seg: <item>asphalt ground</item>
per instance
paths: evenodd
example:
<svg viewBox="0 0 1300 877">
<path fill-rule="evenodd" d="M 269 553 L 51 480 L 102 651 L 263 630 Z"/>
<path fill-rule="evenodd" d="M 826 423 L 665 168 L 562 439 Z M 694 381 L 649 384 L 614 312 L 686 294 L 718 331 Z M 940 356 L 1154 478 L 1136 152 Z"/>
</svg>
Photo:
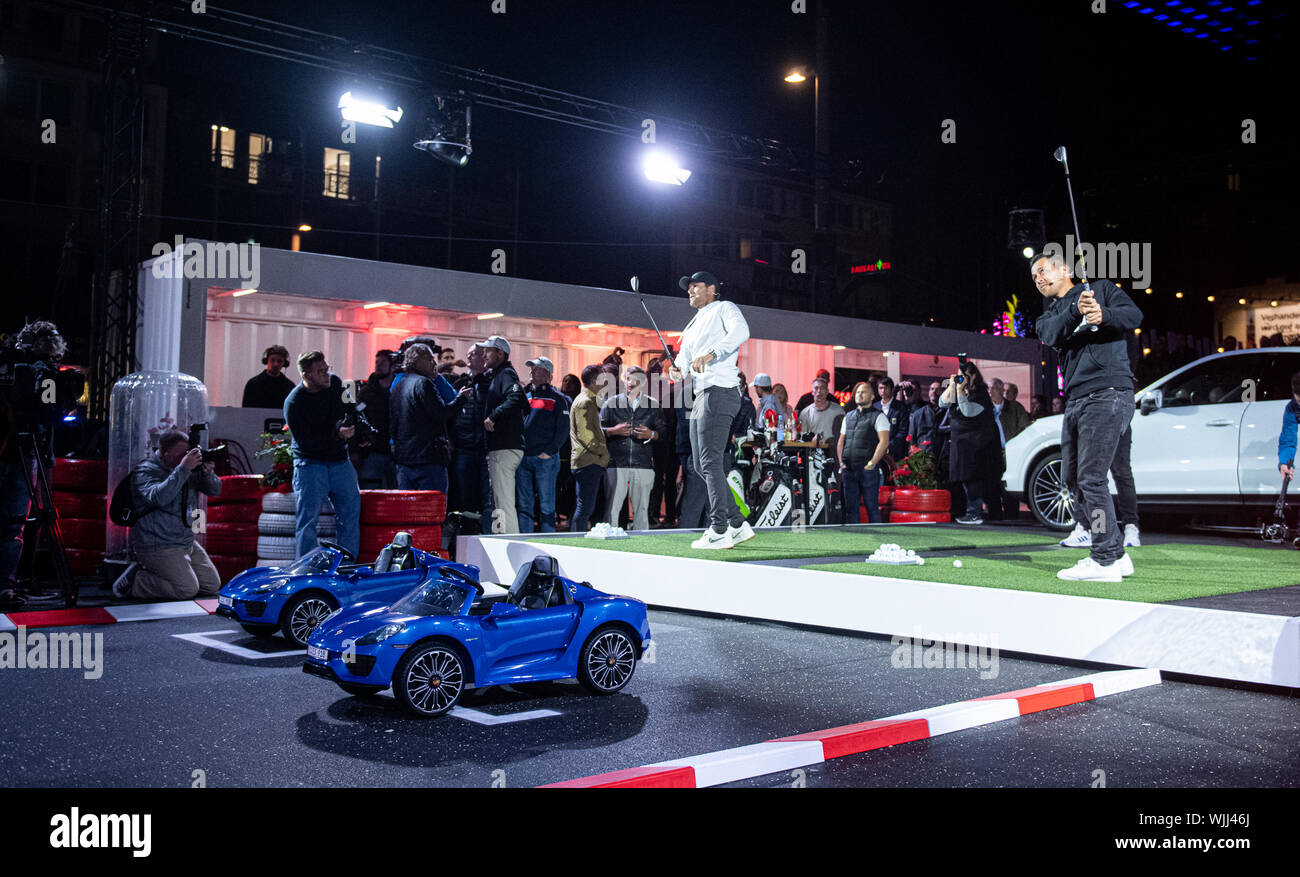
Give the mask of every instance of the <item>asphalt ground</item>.
<svg viewBox="0 0 1300 877">
<path fill-rule="evenodd" d="M 0 669 L 0 707 L 5 717 L 5 746 L 0 748 L 0 786 L 190 786 L 200 770 L 208 787 L 532 786 L 769 740 L 1083 675 L 1089 668 L 1000 656 L 996 669 L 952 669 L 894 668 L 890 640 L 652 610 L 656 661 L 640 664 L 628 688 L 613 697 L 592 697 L 574 683 L 547 683 L 468 694 L 462 705 L 499 721 L 546 709 L 560 714 L 488 725 L 451 715 L 426 722 L 405 717 L 387 692 L 371 701 L 352 698 L 331 683 L 302 673 L 300 654 L 286 654 L 283 640 L 258 641 L 219 616 L 61 630 L 103 634 L 103 676 L 88 680 L 80 670 Z M 807 768 L 807 786 L 921 787 L 1090 786 L 1103 770 L 1109 787 L 1298 786 L 1300 778 L 1300 698 L 1285 694 L 1167 681 L 1158 686 Z M 789 786 L 799 779 L 782 773 L 738 785 Z M 277 656 L 255 659 L 221 649 L 223 643 Z"/>
</svg>

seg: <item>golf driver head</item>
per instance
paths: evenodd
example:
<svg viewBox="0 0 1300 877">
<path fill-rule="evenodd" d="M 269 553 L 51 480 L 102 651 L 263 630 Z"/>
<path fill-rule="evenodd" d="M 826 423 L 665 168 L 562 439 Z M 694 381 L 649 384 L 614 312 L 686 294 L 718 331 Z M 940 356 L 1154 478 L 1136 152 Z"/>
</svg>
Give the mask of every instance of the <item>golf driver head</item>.
<svg viewBox="0 0 1300 877">
<path fill-rule="evenodd" d="M 1066 160 L 1067 155 L 1066 152 L 1066 147 L 1062 146 L 1056 148 L 1053 154 L 1056 161 L 1064 163 Z"/>
<path fill-rule="evenodd" d="M 630 279 L 630 287 L 633 292 L 639 292 L 639 276 L 632 276 Z"/>
</svg>

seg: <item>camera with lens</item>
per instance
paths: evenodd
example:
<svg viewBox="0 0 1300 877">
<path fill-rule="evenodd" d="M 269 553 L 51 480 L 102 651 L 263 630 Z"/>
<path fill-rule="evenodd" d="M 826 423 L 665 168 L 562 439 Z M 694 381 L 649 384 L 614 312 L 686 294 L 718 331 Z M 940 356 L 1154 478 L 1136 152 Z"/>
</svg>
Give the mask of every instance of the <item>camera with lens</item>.
<svg viewBox="0 0 1300 877">
<path fill-rule="evenodd" d="M 29 432 L 35 429 L 48 430 L 64 415 L 76 409 L 77 401 L 85 391 L 85 378 L 73 368 L 60 369 L 57 363 L 67 349 L 54 324 L 44 321 L 26 324 L 21 331 L 9 337 L 0 349 L 0 412 L 8 422 L 6 431 Z"/>
<path fill-rule="evenodd" d="M 352 439 L 359 447 L 375 442 L 377 432 L 364 415 L 365 402 L 344 403 L 345 414 L 336 427 L 336 432 L 338 428 L 355 427 L 355 432 Z"/>
<path fill-rule="evenodd" d="M 968 357 L 966 353 L 960 353 L 957 355 L 959 367 L 958 373 L 955 382 L 960 383 L 964 382 L 965 378 L 964 370 L 969 361 Z"/>
<path fill-rule="evenodd" d="M 202 456 L 202 463 L 224 463 L 228 458 L 228 449 L 225 443 L 214 448 L 202 448 L 200 433 L 208 429 L 207 422 L 190 425 L 188 441 L 188 448 L 199 448 Z"/>
</svg>

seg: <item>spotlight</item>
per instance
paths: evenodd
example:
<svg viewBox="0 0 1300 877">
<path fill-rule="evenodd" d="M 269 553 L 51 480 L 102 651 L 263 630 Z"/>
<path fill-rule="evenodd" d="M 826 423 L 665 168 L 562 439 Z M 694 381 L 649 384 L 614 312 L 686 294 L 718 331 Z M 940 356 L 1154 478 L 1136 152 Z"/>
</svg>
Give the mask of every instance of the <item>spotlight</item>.
<svg viewBox="0 0 1300 877">
<path fill-rule="evenodd" d="M 427 152 L 435 158 L 458 167 L 465 167 L 472 152 L 471 135 L 471 105 L 462 92 L 453 96 L 433 94 L 426 104 L 420 138 L 413 143 L 414 148 Z"/>
<path fill-rule="evenodd" d="M 691 177 L 691 171 L 680 167 L 674 158 L 662 152 L 655 151 L 647 154 L 644 163 L 644 171 L 647 179 L 656 182 L 680 186 Z"/>
<path fill-rule="evenodd" d="M 401 107 L 391 108 L 380 102 L 358 98 L 349 90 L 340 97 L 338 104 L 344 120 L 381 127 L 391 128 L 404 116 Z"/>
<path fill-rule="evenodd" d="M 1031 247 L 1027 246 L 1023 248 L 1022 253 L 1023 257 L 1027 259 L 1031 258 L 1034 254 L 1035 250 Z"/>
</svg>

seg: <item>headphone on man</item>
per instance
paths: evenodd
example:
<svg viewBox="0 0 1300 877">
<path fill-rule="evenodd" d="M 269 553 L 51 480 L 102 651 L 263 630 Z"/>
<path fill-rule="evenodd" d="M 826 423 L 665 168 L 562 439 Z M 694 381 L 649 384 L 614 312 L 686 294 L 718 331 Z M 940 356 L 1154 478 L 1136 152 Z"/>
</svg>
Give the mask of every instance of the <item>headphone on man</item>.
<svg viewBox="0 0 1300 877">
<path fill-rule="evenodd" d="M 264 365 L 268 364 L 269 356 L 273 353 L 279 353 L 284 357 L 286 367 L 289 363 L 289 356 L 286 348 L 279 345 L 275 345 L 267 348 L 264 352 L 261 362 Z"/>
</svg>

